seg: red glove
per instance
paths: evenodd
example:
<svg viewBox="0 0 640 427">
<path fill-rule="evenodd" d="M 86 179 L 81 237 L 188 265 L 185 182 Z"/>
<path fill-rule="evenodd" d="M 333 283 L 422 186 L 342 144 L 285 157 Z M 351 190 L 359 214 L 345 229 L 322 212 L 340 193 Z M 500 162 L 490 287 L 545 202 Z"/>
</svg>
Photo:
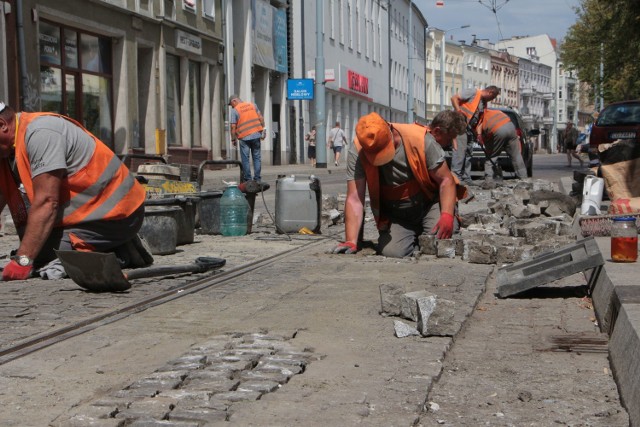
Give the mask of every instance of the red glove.
<svg viewBox="0 0 640 427">
<path fill-rule="evenodd" d="M 437 233 L 437 239 L 450 239 L 453 233 L 454 223 L 454 216 L 446 212 L 442 212 L 438 222 L 435 226 L 431 231 L 433 233 Z"/>
<path fill-rule="evenodd" d="M 343 253 L 346 254 L 353 254 L 357 252 L 357 245 L 352 242 L 348 241 L 347 241 L 337 245 L 332 251 L 333 254 L 339 254 Z"/>
<path fill-rule="evenodd" d="M 4 268 L 2 275 L 2 281 L 19 280 L 23 280 L 31 278 L 32 266 L 20 266 L 15 260 L 11 260 Z"/>
</svg>

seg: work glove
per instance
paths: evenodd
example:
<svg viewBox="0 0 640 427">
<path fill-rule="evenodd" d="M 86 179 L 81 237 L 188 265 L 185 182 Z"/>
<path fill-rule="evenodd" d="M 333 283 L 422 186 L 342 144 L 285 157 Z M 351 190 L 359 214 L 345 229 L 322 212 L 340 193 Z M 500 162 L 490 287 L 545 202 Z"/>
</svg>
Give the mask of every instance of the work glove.
<svg viewBox="0 0 640 427">
<path fill-rule="evenodd" d="M 11 260 L 3 269 L 2 278 L 3 281 L 20 280 L 30 279 L 32 272 L 32 266 L 20 266 L 15 260 Z"/>
<path fill-rule="evenodd" d="M 355 254 L 357 251 L 357 245 L 352 242 L 348 241 L 347 241 L 337 245 L 331 252 L 331 253 L 336 254 Z"/>
<path fill-rule="evenodd" d="M 454 216 L 446 212 L 442 212 L 439 219 L 437 223 L 431 231 L 431 232 L 435 234 L 438 239 L 450 239 L 453 233 L 454 223 Z"/>
</svg>

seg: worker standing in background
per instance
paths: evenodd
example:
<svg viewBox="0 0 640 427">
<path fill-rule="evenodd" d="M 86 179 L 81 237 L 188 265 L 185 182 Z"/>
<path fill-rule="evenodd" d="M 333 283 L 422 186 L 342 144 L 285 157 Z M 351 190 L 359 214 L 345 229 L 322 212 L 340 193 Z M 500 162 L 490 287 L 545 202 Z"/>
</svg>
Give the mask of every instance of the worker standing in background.
<svg viewBox="0 0 640 427">
<path fill-rule="evenodd" d="M 255 103 L 243 102 L 236 94 L 230 96 L 228 105 L 232 107 L 230 119 L 232 144 L 235 148 L 238 139 L 240 143 L 241 160 L 243 169 L 242 182 L 253 180 L 259 183 L 261 182 L 261 141 L 265 139 L 266 133 L 264 119 L 260 111 Z M 252 179 L 249 156 L 251 156 L 254 171 Z"/>
</svg>

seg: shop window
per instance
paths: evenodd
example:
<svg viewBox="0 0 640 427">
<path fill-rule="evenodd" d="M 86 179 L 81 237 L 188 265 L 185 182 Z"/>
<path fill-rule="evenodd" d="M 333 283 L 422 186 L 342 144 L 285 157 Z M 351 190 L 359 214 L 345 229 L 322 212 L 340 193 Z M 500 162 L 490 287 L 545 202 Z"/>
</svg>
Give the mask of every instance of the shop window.
<svg viewBox="0 0 640 427">
<path fill-rule="evenodd" d="M 180 120 L 181 116 L 180 101 L 181 97 L 180 88 L 180 74 L 179 57 L 167 53 L 166 60 L 166 67 L 167 65 L 166 76 L 166 139 L 168 145 L 176 146 L 180 146 Z"/>
<path fill-rule="evenodd" d="M 45 21 L 39 21 L 40 77 L 41 111 L 54 112 L 68 116 L 78 121 L 97 137 L 111 147 L 113 143 L 113 121 L 112 112 L 113 104 L 111 39 L 91 34 Z"/>
</svg>

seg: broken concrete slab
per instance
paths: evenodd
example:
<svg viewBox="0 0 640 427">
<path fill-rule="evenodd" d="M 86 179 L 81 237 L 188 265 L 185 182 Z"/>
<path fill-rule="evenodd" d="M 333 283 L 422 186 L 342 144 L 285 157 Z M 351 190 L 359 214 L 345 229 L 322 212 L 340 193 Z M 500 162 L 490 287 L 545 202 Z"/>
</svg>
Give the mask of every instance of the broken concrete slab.
<svg viewBox="0 0 640 427">
<path fill-rule="evenodd" d="M 518 262 L 498 270 L 496 277 L 498 296 L 502 298 L 517 294 L 536 287 L 573 274 L 594 268 L 604 264 L 604 260 L 594 239 L 591 237 L 552 251 L 536 256 L 532 259 Z"/>
</svg>

